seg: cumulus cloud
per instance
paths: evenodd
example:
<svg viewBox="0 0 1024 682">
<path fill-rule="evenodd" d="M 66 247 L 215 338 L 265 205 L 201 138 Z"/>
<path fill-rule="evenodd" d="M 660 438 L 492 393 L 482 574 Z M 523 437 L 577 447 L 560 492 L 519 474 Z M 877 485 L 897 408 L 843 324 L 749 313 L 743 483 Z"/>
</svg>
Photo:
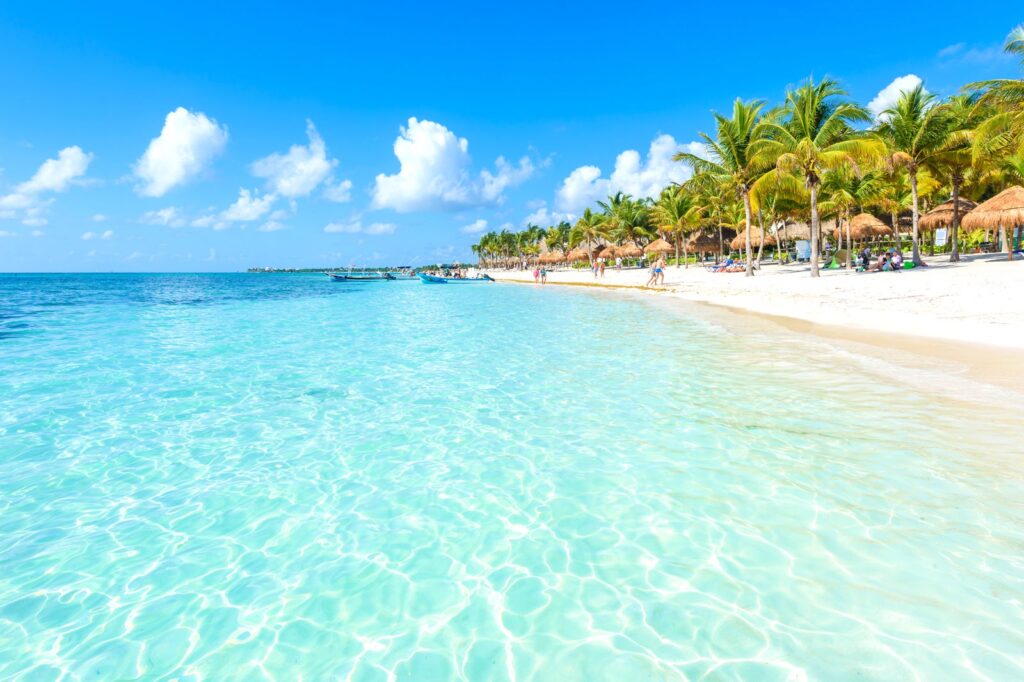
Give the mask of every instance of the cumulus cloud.
<svg viewBox="0 0 1024 682">
<path fill-rule="evenodd" d="M 17 236 L 18 235 L 14 232 L 9 231 L 5 230 L 0 230 L 0 238 L 12 238 Z"/>
<path fill-rule="evenodd" d="M 113 230 L 107 230 L 101 233 L 89 231 L 85 232 L 81 235 L 81 239 L 88 241 L 95 239 L 109 240 L 113 238 L 114 234 Z"/>
<path fill-rule="evenodd" d="M 672 156 L 679 152 L 703 153 L 703 147 L 697 143 L 680 144 L 671 135 L 663 134 L 652 140 L 645 159 L 635 150 L 626 150 L 618 155 L 610 177 L 604 178 L 598 166 L 587 165 L 576 168 L 564 179 L 556 194 L 556 205 L 561 213 L 575 215 L 598 200 L 620 191 L 639 197 L 657 197 L 662 189 L 672 183 L 681 183 L 691 176 L 691 171 L 685 164 L 673 161 Z"/>
<path fill-rule="evenodd" d="M 101 214 L 95 214 L 90 218 L 94 222 L 104 222 L 108 220 L 108 216 Z"/>
<path fill-rule="evenodd" d="M 462 227 L 459 231 L 465 234 L 478 234 L 483 232 L 487 229 L 488 223 L 486 219 L 477 219 L 476 221 Z"/>
<path fill-rule="evenodd" d="M 371 235 L 383 235 L 395 232 L 396 224 L 377 222 L 364 227 L 360 219 L 354 219 L 346 222 L 332 222 L 325 226 L 323 231 L 327 233 L 348 233 L 352 234 L 361 233 Z"/>
<path fill-rule="evenodd" d="M 37 238 L 45 236 L 45 233 L 42 231 L 37 229 L 30 232 L 31 236 Z"/>
<path fill-rule="evenodd" d="M 227 222 L 248 222 L 257 220 L 264 216 L 270 209 L 277 197 L 272 193 L 266 194 L 261 197 L 247 189 L 242 188 L 236 201 L 220 214 L 221 220 Z"/>
<path fill-rule="evenodd" d="M 896 105 L 902 93 L 911 91 L 922 83 L 922 79 L 912 73 L 896 78 L 876 95 L 868 104 L 868 109 L 874 116 L 876 120 L 882 120 L 884 111 Z"/>
<path fill-rule="evenodd" d="M 198 174 L 217 156 L 224 150 L 228 139 L 228 129 L 200 112 L 194 113 L 182 107 L 167 114 L 160 135 L 151 140 L 147 148 L 134 166 L 134 173 L 139 182 L 135 190 L 143 196 L 160 197 L 174 187 L 186 182 Z"/>
<path fill-rule="evenodd" d="M 344 203 L 351 200 L 351 191 L 353 184 L 350 180 L 343 180 L 335 184 L 328 183 L 323 193 L 324 198 L 330 201 L 338 203 Z"/>
<path fill-rule="evenodd" d="M 573 221 L 577 216 L 573 214 L 550 210 L 544 201 L 538 202 L 531 202 L 535 204 L 535 210 L 522 220 L 524 226 L 529 225 L 550 226 L 558 223 L 562 221 Z"/>
<path fill-rule="evenodd" d="M 316 129 L 312 121 L 307 120 L 307 129 L 308 145 L 292 145 L 285 154 L 275 153 L 258 160 L 251 165 L 251 172 L 257 177 L 266 179 L 268 191 L 289 198 L 309 196 L 321 183 L 326 182 L 330 185 L 325 193 L 326 197 L 333 201 L 348 201 L 348 192 L 351 188 L 351 181 L 344 180 L 335 185 L 333 181 L 332 171 L 338 164 L 338 159 L 329 159 L 324 141 Z"/>
<path fill-rule="evenodd" d="M 159 210 L 151 210 L 144 213 L 140 219 L 142 223 L 172 227 L 181 227 L 185 225 L 186 221 L 180 210 L 175 207 L 167 207 Z"/>
<path fill-rule="evenodd" d="M 19 219 L 27 226 L 41 226 L 47 223 L 45 216 L 46 210 L 54 199 L 43 197 L 47 194 L 64 192 L 84 176 L 93 157 L 92 153 L 86 153 L 76 145 L 59 150 L 57 157 L 45 160 L 30 179 L 17 185 L 9 194 L 0 196 L 0 218 Z"/>
<path fill-rule="evenodd" d="M 373 205 L 377 208 L 390 208 L 400 212 L 423 210 L 445 210 L 469 206 L 501 203 L 505 189 L 522 182 L 534 172 L 534 166 L 528 157 L 523 157 L 516 166 L 499 157 L 496 161 L 494 172 L 486 170 L 474 175 L 467 139 L 458 137 L 443 125 L 432 121 L 410 118 L 394 142 L 394 152 L 400 164 L 400 171 L 394 175 L 377 174 L 373 195 Z"/>
</svg>

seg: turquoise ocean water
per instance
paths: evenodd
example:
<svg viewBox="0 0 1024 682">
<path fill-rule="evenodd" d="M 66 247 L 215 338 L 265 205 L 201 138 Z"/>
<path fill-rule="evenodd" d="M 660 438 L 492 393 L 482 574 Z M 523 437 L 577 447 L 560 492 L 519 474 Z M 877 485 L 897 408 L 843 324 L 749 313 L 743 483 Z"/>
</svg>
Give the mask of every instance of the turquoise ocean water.
<svg viewBox="0 0 1024 682">
<path fill-rule="evenodd" d="M 513 285 L 334 284 L 317 275 L 0 275 L 0 680 L 667 680 L 1024 679 L 1024 438 L 1009 405 L 990 407 L 939 399 L 807 336 L 736 331 L 681 305 L 678 313 L 612 295 Z"/>
</svg>

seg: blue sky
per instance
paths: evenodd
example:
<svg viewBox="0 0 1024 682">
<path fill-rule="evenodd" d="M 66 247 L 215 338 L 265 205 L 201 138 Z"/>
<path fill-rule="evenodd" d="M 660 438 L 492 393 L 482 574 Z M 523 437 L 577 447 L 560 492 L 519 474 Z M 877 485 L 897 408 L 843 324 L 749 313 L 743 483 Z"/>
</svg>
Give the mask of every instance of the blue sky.
<svg viewBox="0 0 1024 682">
<path fill-rule="evenodd" d="M 786 88 L 812 74 L 836 76 L 861 103 L 893 95 L 920 77 L 930 91 L 948 95 L 968 81 L 1020 72 L 998 49 L 1009 30 L 1024 19 L 1019 2 L 987 2 L 980 16 L 948 3 L 891 3 L 882 16 L 861 6 L 794 5 L 766 16 L 760 4 L 592 3 L 560 7 L 555 3 L 336 4 L 332 6 L 199 3 L 2 3 L 0 15 L 0 271 L 235 271 L 251 266 L 416 264 L 467 258 L 479 231 L 574 216 L 595 197 L 617 189 L 645 195 L 686 172 L 668 158 L 709 128 L 710 110 L 726 111 L 735 96 L 780 101 Z"/>
</svg>

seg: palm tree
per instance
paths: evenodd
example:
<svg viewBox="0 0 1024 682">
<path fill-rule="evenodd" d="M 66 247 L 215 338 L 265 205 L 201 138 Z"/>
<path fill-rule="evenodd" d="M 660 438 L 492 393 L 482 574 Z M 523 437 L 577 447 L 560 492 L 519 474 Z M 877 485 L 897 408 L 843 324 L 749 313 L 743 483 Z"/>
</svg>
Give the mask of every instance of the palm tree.
<svg viewBox="0 0 1024 682">
<path fill-rule="evenodd" d="M 617 242 L 631 241 L 637 246 L 642 248 L 652 237 L 650 229 L 650 211 L 647 201 L 634 199 L 630 195 L 619 192 L 614 195 L 609 196 L 607 201 L 597 202 L 605 212 L 610 230 L 610 236 Z"/>
<path fill-rule="evenodd" d="M 788 170 L 798 172 L 810 194 L 811 232 L 811 277 L 820 277 L 818 249 L 820 237 L 820 224 L 818 210 L 818 190 L 824 173 L 845 166 L 855 166 L 859 160 L 880 155 L 878 140 L 873 135 L 854 130 L 853 124 L 870 122 L 870 116 L 863 107 L 843 99 L 846 94 L 836 81 L 827 78 L 818 83 L 809 80 L 806 84 L 787 93 L 785 106 L 778 114 L 768 117 L 751 149 L 752 154 L 762 162 L 775 164 L 780 184 L 785 184 Z M 766 174 L 761 181 L 766 181 Z"/>
<path fill-rule="evenodd" d="M 823 178 L 822 191 L 824 198 L 821 203 L 824 212 L 835 214 L 838 222 L 837 226 L 842 236 L 842 227 L 845 223 L 847 249 L 852 250 L 852 239 L 850 222 L 853 215 L 862 212 L 865 206 L 877 200 L 882 190 L 882 178 L 878 171 L 869 171 L 860 176 L 851 168 L 845 167 L 827 173 Z M 846 269 L 852 269 L 852 253 L 846 262 Z"/>
<path fill-rule="evenodd" d="M 912 260 L 917 265 L 924 265 L 919 249 L 919 215 L 918 172 L 921 167 L 932 163 L 946 148 L 950 139 L 951 120 L 947 109 L 936 105 L 936 97 L 924 90 L 923 85 L 919 84 L 914 89 L 901 93 L 896 105 L 884 111 L 877 131 L 888 147 L 887 154 L 892 165 L 906 167 L 911 189 L 912 233 Z"/>
<path fill-rule="evenodd" d="M 960 258 L 959 250 L 960 198 L 964 184 L 972 171 L 980 167 L 983 161 L 974 155 L 974 144 L 977 128 L 991 117 L 991 109 L 980 101 L 980 97 L 975 93 L 954 96 L 941 105 L 945 111 L 948 125 L 947 136 L 944 148 L 930 159 L 928 166 L 938 174 L 947 178 L 950 184 L 953 204 L 953 213 L 950 232 L 951 242 L 950 262 L 959 262 Z"/>
<path fill-rule="evenodd" d="M 697 223 L 699 208 L 693 195 L 688 192 L 682 187 L 673 185 L 664 189 L 652 210 L 652 215 L 656 223 L 664 232 L 675 235 L 676 257 L 676 267 L 679 268 L 679 250 L 682 242 L 683 257 L 688 268 L 688 256 L 686 252 L 685 236 Z"/>
<path fill-rule="evenodd" d="M 570 232 L 570 247 L 586 242 L 590 261 L 594 262 L 593 244 L 598 240 L 606 237 L 607 233 L 605 216 L 594 212 L 587 207 Z"/>
<path fill-rule="evenodd" d="M 966 88 L 981 92 L 981 103 L 995 107 L 993 114 L 977 128 L 977 135 L 974 141 L 974 153 L 976 157 L 1024 152 L 1024 79 L 995 79 L 969 84 Z M 1024 66 L 1024 23 L 1011 31 L 1004 45 L 1004 51 L 1020 58 L 1022 66 Z"/>
<path fill-rule="evenodd" d="M 677 161 L 684 161 L 692 167 L 695 173 L 711 177 L 721 190 L 735 193 L 743 202 L 745 213 L 746 276 L 753 276 L 752 254 L 750 241 L 752 208 L 751 191 L 754 184 L 773 164 L 752 155 L 751 150 L 763 128 L 759 126 L 764 103 L 760 101 L 744 102 L 737 98 L 733 105 L 732 118 L 727 118 L 720 114 L 715 113 L 716 131 L 714 140 L 703 132 L 699 134 L 704 141 L 708 159 L 690 153 L 679 152 L 672 158 Z"/>
</svg>

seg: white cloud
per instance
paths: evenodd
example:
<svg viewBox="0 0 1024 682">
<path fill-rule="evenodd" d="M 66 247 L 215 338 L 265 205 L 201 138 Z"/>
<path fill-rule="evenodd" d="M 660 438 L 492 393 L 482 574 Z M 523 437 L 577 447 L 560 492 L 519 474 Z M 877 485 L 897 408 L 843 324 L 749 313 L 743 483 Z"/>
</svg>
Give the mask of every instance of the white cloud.
<svg viewBox="0 0 1024 682">
<path fill-rule="evenodd" d="M 97 235 L 93 231 L 88 231 L 81 234 L 81 239 L 87 241 L 95 239 Z"/>
<path fill-rule="evenodd" d="M 962 41 L 948 46 L 939 51 L 937 56 L 941 58 L 945 58 L 953 56 L 962 51 L 967 46 Z"/>
<path fill-rule="evenodd" d="M 108 220 L 108 216 L 101 214 L 96 214 L 91 217 L 92 222 L 104 222 Z"/>
<path fill-rule="evenodd" d="M 0 238 L 12 238 L 17 236 L 17 234 L 13 232 L 5 230 L 0 230 Z"/>
<path fill-rule="evenodd" d="M 105 240 L 109 240 L 113 238 L 114 234 L 114 230 L 105 230 L 101 236 L 101 238 Z"/>
<path fill-rule="evenodd" d="M 522 221 L 522 225 L 538 225 L 544 227 L 556 224 L 564 220 L 569 221 L 574 220 L 576 216 L 573 214 L 549 210 L 545 202 L 541 201 L 538 207 Z"/>
<path fill-rule="evenodd" d="M 460 138 L 443 125 L 432 121 L 410 118 L 394 144 L 394 152 L 400 164 L 400 171 L 394 175 L 377 174 L 373 196 L 373 205 L 377 208 L 390 208 L 400 212 L 423 210 L 442 210 L 469 206 L 501 203 L 505 188 L 519 184 L 535 171 L 529 157 L 523 157 L 515 167 L 502 157 L 497 158 L 494 172 L 485 170 L 474 176 L 467 138 Z"/>
<path fill-rule="evenodd" d="M 277 197 L 271 192 L 260 197 L 247 189 L 241 188 L 237 201 L 220 214 L 221 220 L 227 222 L 246 222 L 258 220 L 268 212 Z"/>
<path fill-rule="evenodd" d="M 604 178 L 599 167 L 591 165 L 581 166 L 572 171 L 563 181 L 556 194 L 556 204 L 560 212 L 575 215 L 602 198 L 620 191 L 639 197 L 656 197 L 668 184 L 684 182 L 691 174 L 691 169 L 685 164 L 671 160 L 673 155 L 681 151 L 703 154 L 703 147 L 698 143 L 679 144 L 671 135 L 663 134 L 651 141 L 645 160 L 637 150 L 625 150 L 617 156 L 611 177 Z"/>
<path fill-rule="evenodd" d="M 113 238 L 114 234 L 113 230 L 107 230 L 101 233 L 89 231 L 85 232 L 81 235 L 81 239 L 88 241 L 95 239 L 109 240 Z"/>
<path fill-rule="evenodd" d="M 328 184 L 325 188 L 323 195 L 327 200 L 337 203 L 344 203 L 351 200 L 351 191 L 353 184 L 350 180 L 343 180 L 335 184 Z"/>
<path fill-rule="evenodd" d="M 884 111 L 896 105 L 902 93 L 911 91 L 922 83 L 922 79 L 912 73 L 896 78 L 876 95 L 867 105 L 869 110 L 874 116 L 876 120 L 882 120 Z"/>
<path fill-rule="evenodd" d="M 470 224 L 463 226 L 459 231 L 465 234 L 478 234 L 483 232 L 487 229 L 488 223 L 486 219 L 478 219 Z"/>
<path fill-rule="evenodd" d="M 45 233 L 42 231 L 37 229 L 31 232 L 31 236 L 36 238 L 45 236 Z"/>
<path fill-rule="evenodd" d="M 360 219 L 354 219 L 347 222 L 332 222 L 325 226 L 323 231 L 327 233 L 362 233 L 370 235 L 381 235 L 390 234 L 394 232 L 397 226 L 391 223 L 374 223 L 364 227 Z"/>
<path fill-rule="evenodd" d="M 273 232 L 281 230 L 287 227 L 284 223 L 271 219 L 259 226 L 257 230 L 261 232 Z"/>
<path fill-rule="evenodd" d="M 140 222 L 148 224 L 161 225 L 171 227 L 181 227 L 186 224 L 186 220 L 177 207 L 167 207 L 159 210 L 151 210 L 144 213 L 140 219 Z"/>
<path fill-rule="evenodd" d="M 54 199 L 44 199 L 41 195 L 66 191 L 71 186 L 84 176 L 93 157 L 92 153 L 86 153 L 76 145 L 59 150 L 57 158 L 44 161 L 30 179 L 17 185 L 11 193 L 0 197 L 0 218 L 13 219 L 20 218 L 23 224 L 30 226 L 41 226 L 47 223 L 44 214 Z"/>
<path fill-rule="evenodd" d="M 202 171 L 225 148 L 228 138 L 227 126 L 222 126 L 202 113 L 192 113 L 182 106 L 167 114 L 160 136 L 151 140 L 146 150 L 134 166 L 134 173 L 139 181 L 135 191 L 144 196 L 159 197 L 174 187 L 187 181 Z"/>
<path fill-rule="evenodd" d="M 285 154 L 275 153 L 258 160 L 251 165 L 251 172 L 257 177 L 267 179 L 267 187 L 270 192 L 289 198 L 308 196 L 323 182 L 333 183 L 332 171 L 338 164 L 337 159 L 328 159 L 326 145 L 316 129 L 312 121 L 307 120 L 307 136 L 310 143 L 306 146 L 293 144 Z M 347 193 L 351 188 L 351 181 L 344 180 L 329 189 L 324 193 L 331 201 L 348 201 Z"/>
</svg>

